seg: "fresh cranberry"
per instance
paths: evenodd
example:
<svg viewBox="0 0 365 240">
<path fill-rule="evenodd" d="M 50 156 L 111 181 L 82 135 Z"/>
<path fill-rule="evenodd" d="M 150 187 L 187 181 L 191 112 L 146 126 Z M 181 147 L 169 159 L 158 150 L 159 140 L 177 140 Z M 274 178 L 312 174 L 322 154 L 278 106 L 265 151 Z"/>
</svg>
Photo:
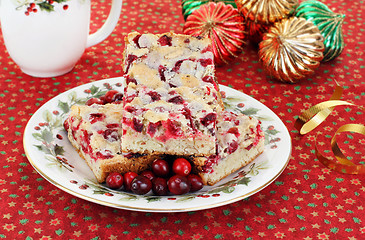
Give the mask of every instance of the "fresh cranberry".
<svg viewBox="0 0 365 240">
<path fill-rule="evenodd" d="M 134 178 L 138 176 L 138 174 L 134 172 L 128 172 L 124 174 L 123 179 L 124 183 L 124 187 L 126 191 L 131 191 L 131 185 Z"/>
<path fill-rule="evenodd" d="M 182 104 L 184 103 L 184 99 L 179 95 L 177 96 L 176 96 L 168 100 L 168 102 L 176 104 Z"/>
<path fill-rule="evenodd" d="M 123 93 L 118 92 L 118 93 L 115 94 L 112 100 L 113 103 L 121 103 L 123 99 Z"/>
<path fill-rule="evenodd" d="M 157 40 L 161 46 L 172 46 L 172 38 L 166 35 L 161 36 L 158 40 Z"/>
<path fill-rule="evenodd" d="M 156 178 L 155 174 L 150 170 L 144 170 L 144 171 L 140 173 L 140 175 L 146 177 L 151 181 Z"/>
<path fill-rule="evenodd" d="M 178 195 L 184 194 L 189 192 L 191 188 L 190 184 L 188 180 L 185 176 L 175 175 L 168 180 L 168 187 L 169 191 L 173 194 Z"/>
<path fill-rule="evenodd" d="M 157 159 L 152 163 L 151 168 L 154 174 L 159 177 L 164 177 L 168 176 L 168 175 L 170 171 L 170 167 L 167 161 L 163 159 Z"/>
<path fill-rule="evenodd" d="M 119 93 L 117 90 L 109 90 L 104 96 L 104 101 L 105 103 L 109 103 L 113 102 L 113 99 L 116 94 Z"/>
<path fill-rule="evenodd" d="M 89 117 L 90 123 L 92 124 L 98 121 L 100 121 L 104 120 L 106 116 L 102 113 L 91 113 Z"/>
<path fill-rule="evenodd" d="M 146 94 L 149 95 L 151 98 L 152 102 L 157 101 L 159 101 L 161 99 L 161 95 L 158 93 L 154 91 L 151 91 Z"/>
<path fill-rule="evenodd" d="M 101 99 L 97 98 L 91 98 L 87 100 L 85 104 L 88 106 L 90 106 L 94 104 L 96 104 L 103 105 L 104 103 Z"/>
<path fill-rule="evenodd" d="M 163 196 L 168 194 L 168 189 L 167 180 L 164 178 L 158 177 L 153 180 L 152 181 L 152 190 L 154 194 L 159 196 Z"/>
<path fill-rule="evenodd" d="M 189 174 L 187 178 L 191 185 L 191 187 L 190 191 L 193 192 L 197 191 L 203 188 L 203 182 L 200 176 L 193 174 Z"/>
<path fill-rule="evenodd" d="M 191 165 L 189 161 L 184 158 L 178 158 L 174 160 L 172 167 L 173 172 L 178 175 L 184 176 L 188 176 L 190 174 L 191 170 Z"/>
<path fill-rule="evenodd" d="M 123 185 L 123 178 L 122 174 L 121 174 L 117 172 L 113 172 L 109 174 L 106 179 L 106 185 L 110 188 L 114 189 L 118 189 L 122 187 Z"/>
<path fill-rule="evenodd" d="M 136 194 L 141 195 L 147 194 L 152 188 L 152 182 L 147 177 L 140 175 L 134 178 L 131 184 L 131 191 Z"/>
<path fill-rule="evenodd" d="M 216 113 L 210 113 L 208 114 L 203 118 L 201 120 L 202 125 L 206 127 L 212 123 L 216 121 L 217 116 Z"/>
<path fill-rule="evenodd" d="M 134 118 L 133 119 L 133 129 L 138 132 L 142 132 L 143 128 L 143 124 L 141 120 Z"/>
<path fill-rule="evenodd" d="M 141 36 L 141 34 L 137 35 L 137 36 L 133 38 L 133 42 L 135 43 L 138 48 L 140 48 L 139 41 L 139 40 Z"/>
</svg>

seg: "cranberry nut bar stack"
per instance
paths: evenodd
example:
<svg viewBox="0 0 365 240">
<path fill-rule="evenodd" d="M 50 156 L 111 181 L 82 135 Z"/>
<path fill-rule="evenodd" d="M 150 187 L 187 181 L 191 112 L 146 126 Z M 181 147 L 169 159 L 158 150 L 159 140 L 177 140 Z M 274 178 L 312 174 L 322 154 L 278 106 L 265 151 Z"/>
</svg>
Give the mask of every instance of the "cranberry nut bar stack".
<svg viewBox="0 0 365 240">
<path fill-rule="evenodd" d="M 121 123 L 122 118 L 121 114 L 122 108 L 122 104 L 116 104 L 112 103 L 107 105 L 94 104 L 90 106 L 80 105 L 75 105 L 71 107 L 70 115 L 63 124 L 68 133 L 68 138 L 79 154 L 87 163 L 90 168 L 93 172 L 98 182 L 104 182 L 107 176 L 111 172 L 116 171 L 121 173 L 125 173 L 131 171 L 138 173 L 148 168 L 150 164 L 159 156 L 149 155 L 121 154 L 121 136 L 122 132 Z"/>
<path fill-rule="evenodd" d="M 103 182 L 109 173 L 114 171 L 124 173 L 131 171 L 138 173 L 148 168 L 155 159 L 168 157 L 172 155 L 186 158 L 192 162 L 195 173 L 199 174 L 206 185 L 213 185 L 225 177 L 249 163 L 264 151 L 264 134 L 261 129 L 261 123 L 257 119 L 241 114 L 236 114 L 225 110 L 214 74 L 214 64 L 209 39 L 171 33 L 161 34 L 142 34 L 134 32 L 126 36 L 126 45 L 124 55 L 124 92 L 123 101 L 104 104 L 93 103 L 86 106 L 73 105 L 69 116 L 63 125 L 68 132 L 68 137 L 73 145 L 92 170 L 99 182 Z"/>
<path fill-rule="evenodd" d="M 209 39 L 200 39 L 192 36 L 169 33 L 163 34 L 147 34 L 131 33 L 126 38 L 126 46 L 124 55 L 125 87 L 123 122 L 122 151 L 144 154 L 162 154 L 208 156 L 216 153 L 216 140 L 215 127 L 217 112 L 222 111 L 223 106 L 218 87 L 214 77 L 214 64 Z"/>
</svg>

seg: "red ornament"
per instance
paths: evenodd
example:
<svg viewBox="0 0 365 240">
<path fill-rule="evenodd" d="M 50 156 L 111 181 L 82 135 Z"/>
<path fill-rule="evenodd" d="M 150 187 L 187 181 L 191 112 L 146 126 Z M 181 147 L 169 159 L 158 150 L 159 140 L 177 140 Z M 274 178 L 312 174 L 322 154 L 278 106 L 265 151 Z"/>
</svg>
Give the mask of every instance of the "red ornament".
<svg viewBox="0 0 365 240">
<path fill-rule="evenodd" d="M 215 64 L 222 65 L 227 63 L 237 57 L 242 52 L 245 41 L 245 32 L 244 19 L 235 8 L 222 2 L 215 3 L 211 2 L 195 10 L 192 14 L 188 16 L 184 26 L 184 33 L 189 35 L 205 37 L 207 36 L 211 39 L 213 51 L 215 59 Z"/>
</svg>

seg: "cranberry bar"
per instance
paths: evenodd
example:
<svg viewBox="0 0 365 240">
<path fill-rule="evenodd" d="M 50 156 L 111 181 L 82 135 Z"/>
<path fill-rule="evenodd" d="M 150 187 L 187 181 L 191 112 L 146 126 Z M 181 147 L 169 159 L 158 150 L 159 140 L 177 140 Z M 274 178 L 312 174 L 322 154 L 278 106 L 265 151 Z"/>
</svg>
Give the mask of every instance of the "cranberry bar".
<svg viewBox="0 0 365 240">
<path fill-rule="evenodd" d="M 216 154 L 206 157 L 192 157 L 195 170 L 202 178 L 205 185 L 213 185 L 227 176 L 248 164 L 264 151 L 264 134 L 261 128 L 261 124 L 259 120 L 242 114 L 237 114 L 226 111 L 221 111 L 217 117 L 217 150 Z"/>
<path fill-rule="evenodd" d="M 217 113 L 224 108 L 214 76 L 214 64 L 209 39 L 202 39 L 189 36 L 170 33 L 162 34 L 147 34 L 131 33 L 126 38 L 126 48 L 124 53 L 125 89 L 123 119 L 123 125 L 122 148 L 123 152 L 133 152 L 143 154 L 162 154 L 208 156 L 216 153 L 216 142 L 215 125 Z"/>
<path fill-rule="evenodd" d="M 150 156 L 128 153 L 122 154 L 121 149 L 122 120 L 121 113 L 123 108 L 121 104 L 105 104 L 107 105 L 92 104 L 91 106 L 77 105 L 72 106 L 70 114 L 63 124 L 68 133 L 68 138 L 79 154 L 87 163 L 93 172 L 98 182 L 104 182 L 108 174 L 115 171 L 122 173 L 133 171 L 137 173 L 148 168 L 151 163 L 158 156 Z"/>
</svg>

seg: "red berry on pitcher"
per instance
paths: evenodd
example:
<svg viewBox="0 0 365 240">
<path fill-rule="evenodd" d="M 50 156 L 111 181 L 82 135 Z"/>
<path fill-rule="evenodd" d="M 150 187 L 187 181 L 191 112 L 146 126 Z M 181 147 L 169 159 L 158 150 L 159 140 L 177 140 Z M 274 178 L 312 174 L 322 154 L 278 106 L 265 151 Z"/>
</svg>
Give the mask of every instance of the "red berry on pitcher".
<svg viewBox="0 0 365 240">
<path fill-rule="evenodd" d="M 189 182 L 187 178 L 185 176 L 175 175 L 168 180 L 168 187 L 169 191 L 173 194 L 178 195 L 184 194 L 189 192 L 191 187 Z"/>
<path fill-rule="evenodd" d="M 131 186 L 132 182 L 134 179 L 134 178 L 138 176 L 138 174 L 133 172 L 129 172 L 125 173 L 123 178 L 124 183 L 124 187 L 126 191 L 131 191 Z"/>
<path fill-rule="evenodd" d="M 118 189 L 122 187 L 123 185 L 123 177 L 120 173 L 114 172 L 113 172 L 109 174 L 106 179 L 106 185 L 110 188 L 114 189 Z"/>
<path fill-rule="evenodd" d="M 175 174 L 177 174 L 183 176 L 188 176 L 190 174 L 191 170 L 191 165 L 189 161 L 184 158 L 178 158 L 173 162 L 172 169 Z"/>
<path fill-rule="evenodd" d="M 67 10 L 69 6 L 67 4 L 62 7 L 64 8 L 62 9 Z"/>
</svg>

